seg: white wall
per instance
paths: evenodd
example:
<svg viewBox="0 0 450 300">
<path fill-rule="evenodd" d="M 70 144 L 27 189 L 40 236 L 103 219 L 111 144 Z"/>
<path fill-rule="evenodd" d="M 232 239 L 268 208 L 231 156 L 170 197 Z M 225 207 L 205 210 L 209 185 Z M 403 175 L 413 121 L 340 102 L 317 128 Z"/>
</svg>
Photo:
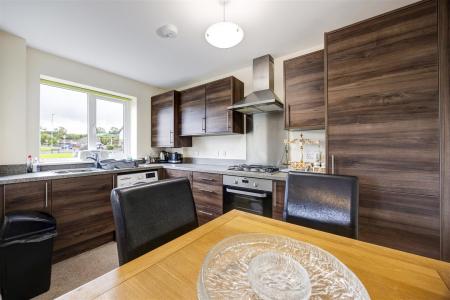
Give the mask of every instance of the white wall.
<svg viewBox="0 0 450 300">
<path fill-rule="evenodd" d="M 27 48 L 27 65 L 28 69 L 27 96 L 27 138 L 28 142 L 27 153 L 37 156 L 39 152 L 39 102 L 40 94 L 39 85 L 40 76 L 44 75 L 110 91 L 136 97 L 137 101 L 132 106 L 132 113 L 135 117 L 132 126 L 132 143 L 131 152 L 134 157 L 142 157 L 151 153 L 151 146 L 150 97 L 163 91 L 161 89 L 114 74 L 70 60 L 31 48 Z"/>
<path fill-rule="evenodd" d="M 193 137 L 193 146 L 175 150 L 182 151 L 185 157 L 205 158 L 234 159 L 246 159 L 246 135 L 232 135 L 230 136 L 215 136 Z M 197 81 L 182 87 L 174 88 L 177 90 L 182 90 L 194 86 L 229 76 L 234 76 L 243 82 L 245 86 L 244 94 L 247 95 L 253 91 L 252 72 L 252 61 L 249 61 L 249 66 L 236 70 L 232 72 L 208 77 L 203 80 Z M 309 49 L 299 51 L 280 57 L 274 58 L 274 91 L 283 102 L 284 100 L 283 62 L 288 59 L 312 52 L 318 50 L 323 49 L 323 45 L 319 45 Z M 324 136 L 319 139 L 323 140 L 325 136 L 323 130 L 320 134 Z M 291 159 L 293 160 L 299 158 L 295 154 Z M 311 151 L 314 147 L 308 147 Z"/>
<path fill-rule="evenodd" d="M 27 144 L 26 133 L 26 43 L 24 39 L 14 36 L 0 30 L 0 128 L 0 165 L 5 164 L 20 164 L 25 162 L 26 156 L 26 145 Z"/>
</svg>

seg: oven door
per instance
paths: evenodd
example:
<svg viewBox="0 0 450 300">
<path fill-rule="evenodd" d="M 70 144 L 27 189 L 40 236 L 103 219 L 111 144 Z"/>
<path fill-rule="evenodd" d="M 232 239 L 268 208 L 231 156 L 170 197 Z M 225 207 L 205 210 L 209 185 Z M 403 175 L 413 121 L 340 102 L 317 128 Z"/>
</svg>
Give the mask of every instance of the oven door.
<svg viewBox="0 0 450 300">
<path fill-rule="evenodd" d="M 234 209 L 236 209 L 251 213 L 268 217 L 272 217 L 272 193 L 270 192 L 254 190 L 250 189 L 240 188 L 229 186 L 224 186 L 224 213 Z"/>
</svg>

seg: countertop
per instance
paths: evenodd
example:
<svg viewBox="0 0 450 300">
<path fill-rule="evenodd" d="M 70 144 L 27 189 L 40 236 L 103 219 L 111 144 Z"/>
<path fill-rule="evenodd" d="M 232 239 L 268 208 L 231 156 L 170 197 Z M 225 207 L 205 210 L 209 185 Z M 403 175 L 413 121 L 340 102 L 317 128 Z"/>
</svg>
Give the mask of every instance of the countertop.
<svg viewBox="0 0 450 300">
<path fill-rule="evenodd" d="M 260 173 L 252 172 L 236 171 L 228 170 L 228 166 L 222 165 L 195 164 L 158 164 L 158 166 L 162 166 L 163 168 L 180 170 L 197 172 L 216 173 L 216 174 L 229 175 L 245 177 L 259 178 L 273 180 L 285 181 L 286 179 L 287 173 L 282 172 L 270 173 Z M 148 165 L 140 165 L 142 166 L 149 167 L 153 166 L 153 163 Z"/>
<path fill-rule="evenodd" d="M 213 173 L 227 175 L 232 175 L 244 177 L 262 178 L 265 179 L 283 181 L 286 179 L 287 173 L 279 172 L 270 174 L 266 173 L 245 172 L 239 171 L 233 171 L 227 170 L 227 166 L 223 165 L 191 164 L 147 164 L 134 168 L 129 168 L 113 170 L 105 170 L 99 169 L 93 172 L 79 173 L 73 173 L 59 174 L 54 171 L 49 171 L 6 176 L 0 177 L 0 185 L 7 184 L 26 182 L 45 180 L 54 180 L 58 179 L 80 177 L 107 174 L 116 174 L 164 168 L 188 171 Z"/>
</svg>

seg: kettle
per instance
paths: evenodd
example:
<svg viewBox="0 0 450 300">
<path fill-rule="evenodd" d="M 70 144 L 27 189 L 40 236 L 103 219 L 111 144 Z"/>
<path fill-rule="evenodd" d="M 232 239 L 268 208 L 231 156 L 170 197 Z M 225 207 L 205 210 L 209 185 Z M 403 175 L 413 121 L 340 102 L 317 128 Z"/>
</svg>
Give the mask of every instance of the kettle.
<svg viewBox="0 0 450 300">
<path fill-rule="evenodd" d="M 167 162 L 168 158 L 168 155 L 166 151 L 161 151 L 159 155 L 160 162 Z"/>
</svg>

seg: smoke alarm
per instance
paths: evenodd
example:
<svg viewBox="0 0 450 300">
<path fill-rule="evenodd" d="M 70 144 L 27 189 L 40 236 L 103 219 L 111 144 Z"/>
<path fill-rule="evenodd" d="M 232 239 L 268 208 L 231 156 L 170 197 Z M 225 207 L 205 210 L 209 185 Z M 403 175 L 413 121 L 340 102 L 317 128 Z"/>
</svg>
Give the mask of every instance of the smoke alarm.
<svg viewBox="0 0 450 300">
<path fill-rule="evenodd" d="M 157 35 L 163 38 L 172 39 L 172 38 L 176 38 L 178 34 L 178 30 L 176 26 L 172 24 L 167 24 L 160 27 L 156 30 Z"/>
</svg>

